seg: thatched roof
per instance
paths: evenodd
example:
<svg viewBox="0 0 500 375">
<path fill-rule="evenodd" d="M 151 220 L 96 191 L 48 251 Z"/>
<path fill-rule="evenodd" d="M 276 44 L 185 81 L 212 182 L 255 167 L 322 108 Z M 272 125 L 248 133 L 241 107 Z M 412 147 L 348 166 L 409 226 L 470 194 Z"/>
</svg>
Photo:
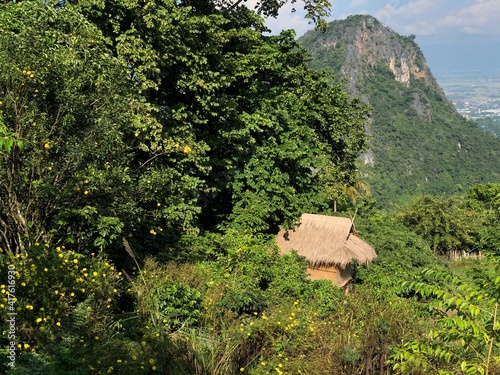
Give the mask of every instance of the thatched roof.
<svg viewBox="0 0 500 375">
<path fill-rule="evenodd" d="M 277 237 L 277 243 L 280 248 L 282 253 L 288 253 L 293 249 L 297 250 L 298 254 L 305 257 L 313 267 L 324 266 L 331 266 L 335 265 L 343 268 L 353 261 L 362 264 L 370 263 L 376 256 L 374 249 L 368 244 L 362 240 L 353 233 L 353 223 L 351 219 L 331 216 L 310 214 L 303 214 L 299 225 L 294 230 L 281 230 Z"/>
</svg>

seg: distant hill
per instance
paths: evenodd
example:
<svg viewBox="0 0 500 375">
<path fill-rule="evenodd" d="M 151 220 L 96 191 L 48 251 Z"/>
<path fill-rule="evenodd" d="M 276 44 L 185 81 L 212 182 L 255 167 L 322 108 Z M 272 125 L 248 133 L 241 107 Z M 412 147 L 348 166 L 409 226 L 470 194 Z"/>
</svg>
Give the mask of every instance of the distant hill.
<svg viewBox="0 0 500 375">
<path fill-rule="evenodd" d="M 495 116 L 497 117 L 488 117 L 477 119 L 475 120 L 479 127 L 480 128 L 495 135 L 495 136 L 500 137 L 500 116 Z"/>
<path fill-rule="evenodd" d="M 371 122 L 367 127 L 368 134 L 372 137 L 370 150 L 362 156 L 361 170 L 365 181 L 370 183 L 374 197 L 383 205 L 391 201 L 400 201 L 416 194 L 426 193 L 435 194 L 448 194 L 461 192 L 473 184 L 500 181 L 500 139 L 480 130 L 474 122 L 465 120 L 453 107 L 434 78 L 419 47 L 414 41 L 414 36 L 402 36 L 381 24 L 377 19 L 366 15 L 357 15 L 330 23 L 325 31 L 317 30 L 309 31 L 298 40 L 309 51 L 313 58 L 311 64 L 315 69 L 331 69 L 339 79 L 346 79 L 346 89 L 365 100 L 373 109 Z"/>
</svg>

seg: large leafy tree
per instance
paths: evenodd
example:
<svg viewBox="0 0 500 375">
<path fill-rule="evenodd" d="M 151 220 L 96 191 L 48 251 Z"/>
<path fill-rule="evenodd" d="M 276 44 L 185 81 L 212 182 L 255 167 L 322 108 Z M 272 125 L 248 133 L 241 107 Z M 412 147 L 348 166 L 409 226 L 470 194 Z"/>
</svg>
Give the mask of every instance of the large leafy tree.
<svg viewBox="0 0 500 375">
<path fill-rule="evenodd" d="M 196 206 L 202 182 L 197 176 L 203 162 L 187 147 L 189 135 L 181 129 L 175 134 L 161 134 L 161 124 L 155 119 L 156 109 L 137 93 L 136 80 L 130 78 L 130 64 L 113 56 L 109 41 L 94 24 L 85 19 L 73 6 L 56 10 L 40 2 L 23 3 L 3 5 L 0 40 L 2 68 L 0 83 L 3 122 L 6 130 L 24 142 L 24 148 L 12 147 L 2 154 L 2 166 L 1 247 L 14 251 L 22 251 L 27 243 L 52 239 L 78 244 L 82 249 L 87 245 L 104 248 L 124 234 L 159 232 L 168 225 L 175 228 L 188 226 L 199 210 Z M 151 161 L 162 155 L 166 161 L 154 167 Z"/>
<path fill-rule="evenodd" d="M 209 1 L 82 1 L 60 3 L 56 9 L 38 1 L 4 4 L 2 15 L 1 60 L 4 67 L 0 82 L 6 138 L 11 145 L 2 155 L 2 196 L 7 203 L 1 207 L 2 247 L 21 251 L 26 241 L 53 240 L 104 249 L 124 235 L 139 239 L 143 246 L 158 250 L 175 243 L 180 236 L 225 223 L 254 231 L 271 230 L 285 221 L 290 222 L 304 211 L 319 211 L 325 206 L 327 184 L 350 184 L 355 177 L 355 159 L 365 143 L 364 122 L 366 111 L 359 101 L 350 99 L 340 86 L 330 85 L 330 78 L 306 68 L 307 57 L 295 42 L 293 33 L 285 32 L 278 36 L 264 36 L 263 20 L 252 10 L 241 6 L 225 6 Z M 12 147 L 13 137 L 25 143 L 23 149 Z"/>
<path fill-rule="evenodd" d="M 479 234 L 479 243 L 477 247 L 480 247 L 481 249 L 493 251 L 500 255 L 500 184 L 496 183 L 489 183 L 474 186 L 467 191 L 465 202 L 467 208 L 476 212 L 480 213 L 481 223 Z"/>
<path fill-rule="evenodd" d="M 478 224 L 478 219 L 475 213 L 466 209 L 461 206 L 461 202 L 457 197 L 445 198 L 438 198 L 426 195 L 416 198 L 412 204 L 400 213 L 399 217 L 405 225 L 426 240 L 431 248 L 436 254 L 445 255 L 449 255 L 453 252 L 461 252 L 470 250 L 474 247 L 477 240 Z"/>
<path fill-rule="evenodd" d="M 262 19 L 246 7 L 224 6 L 208 1 L 177 2 L 169 1 L 123 2 L 107 2 L 100 8 L 93 3 L 78 2 L 81 12 L 94 22 L 113 40 L 114 52 L 130 64 L 133 77 L 147 101 L 156 107 L 163 133 L 182 130 L 192 136 L 193 145 L 207 156 L 210 170 L 206 180 L 209 191 L 201 195 L 204 223 L 217 224 L 229 216 L 256 230 L 266 229 L 294 217 L 304 210 L 319 209 L 322 184 L 319 179 L 326 174 L 342 181 L 352 179 L 355 158 L 364 145 L 365 135 L 362 125 L 366 112 L 358 101 L 351 101 L 339 86 L 329 85 L 329 78 L 306 68 L 307 56 L 298 47 L 289 31 L 278 36 L 264 37 Z M 118 15 L 110 18 L 107 14 Z"/>
<path fill-rule="evenodd" d="M 2 5 L 0 25 L 0 59 L 2 66 L 0 74 L 0 94 L 2 102 L 2 121 L 8 130 L 24 143 L 24 148 L 14 147 L 3 152 L 0 159 L 1 188 L 0 227 L 0 246 L 11 251 L 22 251 L 28 242 L 48 239 L 50 229 L 57 230 L 57 222 L 80 209 L 85 209 L 90 214 L 98 203 L 103 215 L 109 215 L 128 194 L 121 189 L 114 189 L 126 181 L 126 168 L 130 147 L 124 144 L 122 139 L 125 132 L 131 132 L 128 126 L 130 113 L 127 98 L 127 83 L 122 73 L 123 69 L 109 54 L 103 37 L 94 26 L 87 22 L 77 13 L 67 8 L 57 12 L 39 2 Z"/>
</svg>

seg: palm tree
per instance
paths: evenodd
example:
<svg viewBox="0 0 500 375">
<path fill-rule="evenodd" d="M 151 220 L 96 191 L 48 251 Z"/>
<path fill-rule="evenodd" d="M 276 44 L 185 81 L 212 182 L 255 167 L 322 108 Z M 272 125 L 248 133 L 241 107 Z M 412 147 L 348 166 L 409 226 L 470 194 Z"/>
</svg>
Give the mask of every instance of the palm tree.
<svg viewBox="0 0 500 375">
<path fill-rule="evenodd" d="M 361 180 L 357 180 L 351 185 L 344 185 L 341 190 L 344 197 L 348 199 L 353 205 L 356 205 L 357 197 L 360 196 L 365 196 L 370 195 L 370 186 L 365 182 Z M 337 210 L 337 199 L 334 200 L 334 212 L 338 211 Z"/>
</svg>

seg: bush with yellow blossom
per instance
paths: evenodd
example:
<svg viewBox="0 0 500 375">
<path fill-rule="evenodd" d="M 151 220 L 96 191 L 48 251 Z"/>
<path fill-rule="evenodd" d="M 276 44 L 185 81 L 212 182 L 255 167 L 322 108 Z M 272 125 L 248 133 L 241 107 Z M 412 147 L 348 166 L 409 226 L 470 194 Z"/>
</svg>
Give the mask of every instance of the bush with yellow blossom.
<svg viewBox="0 0 500 375">
<path fill-rule="evenodd" d="M 123 276 L 104 254 L 85 256 L 63 247 L 46 244 L 36 244 L 27 251 L 29 255 L 19 254 L 14 256 L 1 251 L 0 256 L 0 314 L 5 317 L 9 311 L 8 269 L 15 269 L 15 300 L 13 305 L 16 314 L 16 343 L 18 351 L 17 367 L 20 372 L 24 365 L 31 369 L 35 361 L 47 373 L 52 372 L 70 374 L 73 367 L 84 368 L 84 373 L 105 373 L 110 367 L 128 369 L 128 373 L 143 373 L 152 369 L 145 359 L 151 357 L 149 344 L 142 346 L 140 342 L 125 338 L 118 302 L 123 291 Z"/>
</svg>

